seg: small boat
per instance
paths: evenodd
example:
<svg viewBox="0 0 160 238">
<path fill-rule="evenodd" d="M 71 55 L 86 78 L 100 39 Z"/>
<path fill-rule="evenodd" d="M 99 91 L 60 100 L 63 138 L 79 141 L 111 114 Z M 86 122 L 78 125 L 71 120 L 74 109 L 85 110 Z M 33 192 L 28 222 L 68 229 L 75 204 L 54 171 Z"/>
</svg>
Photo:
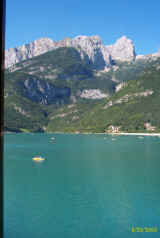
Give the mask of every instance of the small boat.
<svg viewBox="0 0 160 238">
<path fill-rule="evenodd" d="M 36 156 L 38 157 L 33 157 L 32 160 L 36 162 L 41 162 L 45 160 L 46 159 L 40 156 Z"/>
<path fill-rule="evenodd" d="M 55 142 L 55 137 L 51 137 L 50 140 L 50 142 L 53 142 L 51 143 Z"/>
</svg>

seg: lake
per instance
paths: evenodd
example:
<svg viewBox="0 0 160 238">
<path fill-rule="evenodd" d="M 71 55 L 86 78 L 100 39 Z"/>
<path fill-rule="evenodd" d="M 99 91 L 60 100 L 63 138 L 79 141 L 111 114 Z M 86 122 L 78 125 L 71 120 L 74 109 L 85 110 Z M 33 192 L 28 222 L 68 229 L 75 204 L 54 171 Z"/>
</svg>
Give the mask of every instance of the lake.
<svg viewBox="0 0 160 238">
<path fill-rule="evenodd" d="M 78 134 L 56 134 L 28 133 L 17 134 L 11 133 L 4 136 L 4 238 L 118 238 L 141 237 L 160 237 L 160 138 L 148 136 L 143 137 L 133 136 L 117 136 L 98 134 L 90 134 L 86 135 Z M 39 163 L 33 162 L 32 157 L 39 155 L 47 159 L 43 162 Z M 50 138 L 55 136 L 55 141 Z"/>
</svg>

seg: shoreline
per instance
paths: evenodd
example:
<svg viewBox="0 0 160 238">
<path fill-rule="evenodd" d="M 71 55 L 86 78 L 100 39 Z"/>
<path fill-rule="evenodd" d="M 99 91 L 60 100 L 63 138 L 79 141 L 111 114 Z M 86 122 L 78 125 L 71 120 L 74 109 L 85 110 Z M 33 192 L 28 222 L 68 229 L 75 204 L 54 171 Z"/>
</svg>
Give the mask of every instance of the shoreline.
<svg viewBox="0 0 160 238">
<path fill-rule="evenodd" d="M 117 135 L 128 135 L 143 136 L 156 136 L 160 137 L 160 133 L 136 133 L 138 132 L 133 133 L 125 132 L 109 133 L 99 133 L 85 132 L 87 133 L 83 132 L 85 133 L 81 132 L 83 133 L 79 132 L 78 133 L 76 132 L 66 132 L 68 133 L 64 132 L 14 132 L 6 131 L 8 132 L 3 132 L 3 134 L 5 134 L 16 133 L 14 134 L 21 133 L 29 134 L 32 133 L 30 134 L 34 133 L 37 134 L 35 133 L 50 134 L 76 134 L 74 135 L 83 134 L 83 135 L 87 134 L 92 135 L 90 134 L 95 134 L 110 135 L 116 136 Z"/>
<path fill-rule="evenodd" d="M 117 133 L 109 133 L 107 134 L 116 135 L 130 135 L 143 136 L 156 136 L 160 137 L 160 133 L 130 133 L 121 132 Z"/>
</svg>

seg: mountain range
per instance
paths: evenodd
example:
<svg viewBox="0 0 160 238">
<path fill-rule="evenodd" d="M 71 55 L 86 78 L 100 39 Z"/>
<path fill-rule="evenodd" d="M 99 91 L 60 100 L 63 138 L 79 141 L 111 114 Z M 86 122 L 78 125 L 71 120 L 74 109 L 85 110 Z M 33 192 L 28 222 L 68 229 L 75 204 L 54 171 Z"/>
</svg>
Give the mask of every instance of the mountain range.
<svg viewBox="0 0 160 238">
<path fill-rule="evenodd" d="M 91 63 L 95 69 L 107 69 L 111 67 L 114 63 L 114 61 L 126 61 L 130 62 L 139 59 L 144 59 L 150 57 L 156 57 L 160 56 L 160 51 L 154 54 L 150 55 L 136 55 L 135 48 L 133 42 L 125 36 L 123 36 L 116 41 L 115 44 L 106 46 L 102 43 L 101 37 L 97 36 L 78 36 L 72 39 L 68 38 L 57 42 L 51 39 L 47 38 L 42 38 L 34 41 L 34 42 L 15 48 L 11 48 L 5 51 L 5 64 L 6 68 L 11 66 L 24 60 L 29 59 L 55 49 L 62 47 L 73 47 L 79 51 L 82 60 L 83 58 L 87 64 Z"/>
<path fill-rule="evenodd" d="M 72 39 L 68 38 L 57 42 L 47 38 L 43 38 L 22 46 L 16 48 L 12 48 L 5 51 L 5 130 L 10 131 L 19 131 L 76 132 L 103 132 L 108 131 L 110 127 L 120 128 L 124 131 L 132 131 L 160 130 L 159 112 L 158 109 L 160 102 L 159 97 L 160 87 L 159 83 L 160 77 L 160 51 L 150 55 L 136 55 L 135 48 L 133 42 L 125 36 L 121 37 L 112 45 L 105 46 L 102 42 L 99 36 L 78 36 Z M 147 127 L 144 125 L 151 125 Z"/>
</svg>

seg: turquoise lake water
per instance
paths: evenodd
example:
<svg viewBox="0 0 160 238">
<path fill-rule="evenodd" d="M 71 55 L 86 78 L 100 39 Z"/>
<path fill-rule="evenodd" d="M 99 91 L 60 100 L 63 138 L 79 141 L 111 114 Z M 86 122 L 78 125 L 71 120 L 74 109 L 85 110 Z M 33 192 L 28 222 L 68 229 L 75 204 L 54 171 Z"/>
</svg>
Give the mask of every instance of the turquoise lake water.
<svg viewBox="0 0 160 238">
<path fill-rule="evenodd" d="M 50 134 L 5 134 L 4 163 L 4 238 L 119 238 L 142 237 L 160 237 L 160 138 L 147 136 L 143 138 L 138 138 L 138 136 L 115 136 L 98 134 L 88 135 Z M 41 163 L 33 163 L 32 159 L 35 155 L 41 155 L 47 159 Z M 138 228 L 144 229 L 145 228 L 157 228 L 159 232 L 137 232 Z M 54 143 L 50 140 L 53 136 L 56 138 Z M 134 228 L 136 232 L 130 232 Z"/>
</svg>

